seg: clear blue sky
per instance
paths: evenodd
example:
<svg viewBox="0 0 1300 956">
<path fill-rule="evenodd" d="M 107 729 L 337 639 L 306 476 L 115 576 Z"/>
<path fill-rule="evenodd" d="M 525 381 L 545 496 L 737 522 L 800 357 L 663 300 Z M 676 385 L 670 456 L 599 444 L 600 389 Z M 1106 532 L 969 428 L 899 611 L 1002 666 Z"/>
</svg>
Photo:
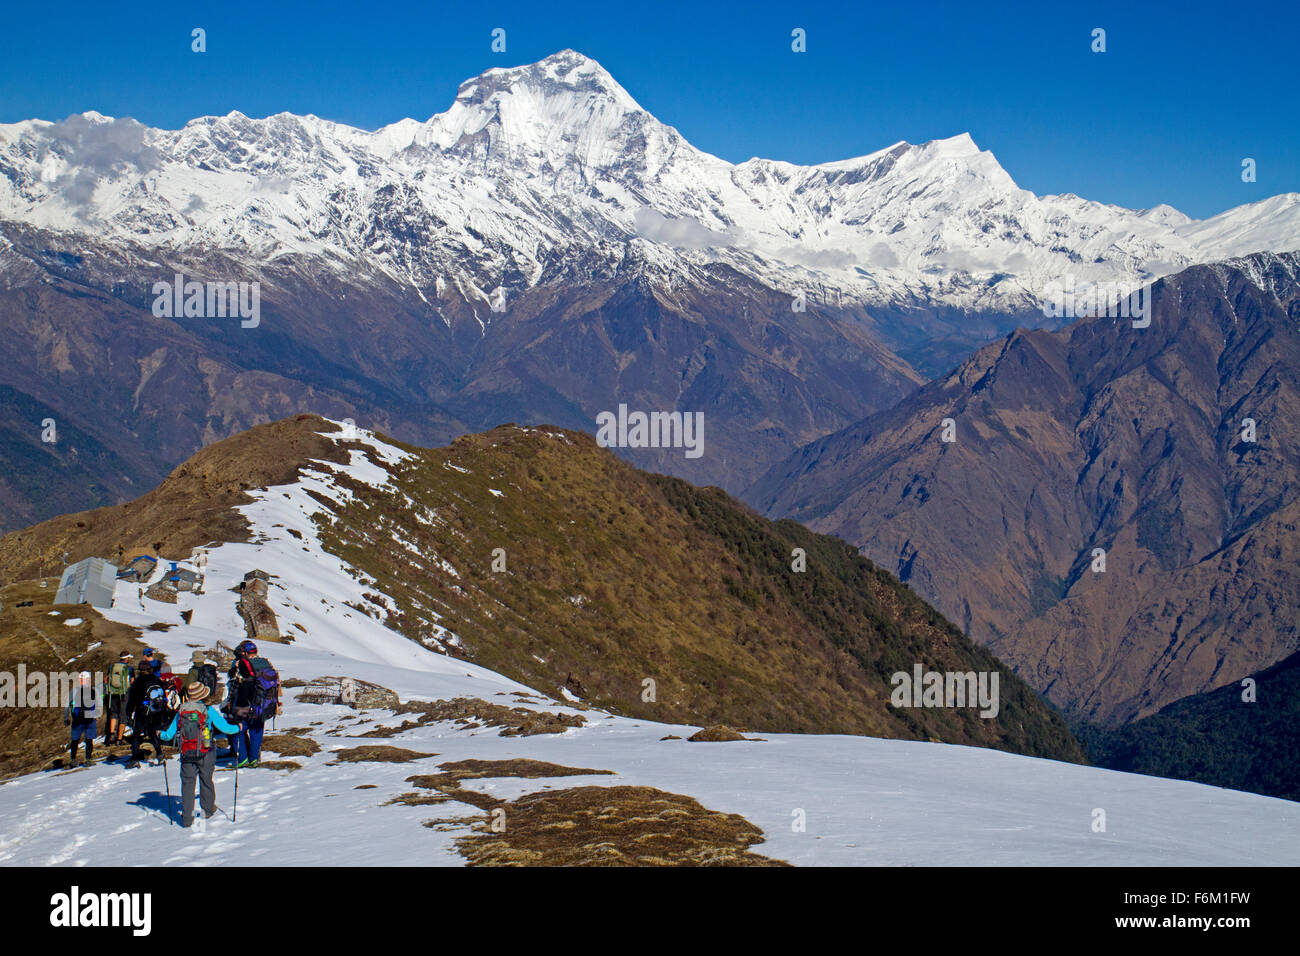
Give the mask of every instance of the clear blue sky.
<svg viewBox="0 0 1300 956">
<path fill-rule="evenodd" d="M 1078 3 L 996 4 L 757 2 L 747 3 L 447 3 L 357 2 L 32 3 L 8 5 L 0 38 L 0 120 L 53 119 L 90 109 L 171 129 L 204 114 L 306 112 L 369 129 L 409 116 L 423 119 L 448 107 L 460 82 L 488 68 L 530 62 L 569 46 L 597 59 L 649 110 L 705 150 L 737 162 L 755 155 L 807 164 L 864 154 L 901 139 L 917 142 L 967 131 L 1023 186 L 1037 192 L 1065 192 L 1139 208 L 1165 201 L 1196 217 L 1300 187 L 1300 108 L 1296 93 L 1300 4 L 1289 2 Z M 190 53 L 191 28 L 206 28 L 208 53 Z M 1090 52 L 1092 28 L 1107 29 L 1107 53 Z M 807 53 L 790 51 L 792 28 L 807 30 Z M 1242 158 L 1257 160 L 1258 182 L 1241 182 Z M 507 52 L 491 53 L 490 31 L 507 30 Z"/>
</svg>

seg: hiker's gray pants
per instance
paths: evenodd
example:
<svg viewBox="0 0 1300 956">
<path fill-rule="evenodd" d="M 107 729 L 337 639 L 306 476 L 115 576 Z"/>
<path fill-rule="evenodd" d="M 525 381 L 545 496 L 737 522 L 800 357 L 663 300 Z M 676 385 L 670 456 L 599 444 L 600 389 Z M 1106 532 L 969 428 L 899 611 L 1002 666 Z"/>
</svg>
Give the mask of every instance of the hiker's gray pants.
<svg viewBox="0 0 1300 956">
<path fill-rule="evenodd" d="M 216 758 L 216 749 L 211 749 L 201 757 L 185 756 L 180 759 L 180 770 L 182 789 L 182 825 L 187 827 L 191 825 L 194 813 L 195 783 L 199 783 L 201 806 L 206 816 L 216 810 L 215 791 L 213 780 Z"/>
</svg>

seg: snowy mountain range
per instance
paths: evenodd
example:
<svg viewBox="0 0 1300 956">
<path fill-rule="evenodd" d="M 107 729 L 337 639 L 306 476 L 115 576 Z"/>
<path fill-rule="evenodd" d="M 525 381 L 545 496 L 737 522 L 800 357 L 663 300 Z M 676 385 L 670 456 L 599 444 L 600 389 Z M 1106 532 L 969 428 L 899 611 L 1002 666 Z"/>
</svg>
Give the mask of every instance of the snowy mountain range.
<svg viewBox="0 0 1300 956">
<path fill-rule="evenodd" d="M 306 115 L 203 117 L 173 132 L 88 112 L 54 123 L 36 120 L 0 126 L 0 218 L 59 232 L 175 250 L 223 250 L 240 255 L 254 273 L 265 262 L 292 255 L 347 275 L 361 258 L 427 300 L 434 312 L 449 294 L 475 301 L 480 324 L 492 321 L 491 298 L 500 287 L 508 300 L 561 274 L 564 264 L 583 258 L 597 271 L 612 275 L 629 256 L 650 263 L 658 280 L 671 288 L 707 264 L 720 263 L 791 295 L 803 290 L 844 306 L 939 306 L 1020 313 L 1036 307 L 1053 280 L 1142 282 L 1197 263 L 1260 251 L 1291 251 L 1300 246 L 1300 194 L 1278 195 L 1198 222 L 1165 205 L 1140 212 L 1067 195 L 1040 197 L 1018 187 L 992 155 L 963 134 L 918 145 L 900 142 L 859 158 L 807 167 L 758 158 L 734 165 L 699 150 L 645 110 L 595 61 L 567 49 L 532 65 L 489 71 L 462 84 L 450 109 L 423 122 L 405 119 L 371 133 Z"/>
<path fill-rule="evenodd" d="M 511 421 L 592 430 L 597 416 L 620 406 L 705 413 L 708 448 L 698 459 L 659 449 L 622 450 L 638 466 L 739 492 L 794 450 L 892 406 L 981 347 L 1018 327 L 1060 326 L 1041 308 L 1055 285 L 1141 281 L 1237 253 L 1300 249 L 1300 195 L 1281 195 L 1197 222 L 1166 206 L 1143 212 L 1019 189 L 994 158 L 964 135 L 916 146 L 900 143 L 858 159 L 806 167 L 758 159 L 735 165 L 700 151 L 644 109 L 595 61 L 568 50 L 531 65 L 490 71 L 463 84 L 447 112 L 366 132 L 309 116 L 205 117 L 170 132 L 92 113 L 0 126 L 0 348 L 31 358 L 0 369 L 0 531 L 125 497 L 124 487 L 148 488 L 202 446 L 256 424 L 304 411 L 351 419 L 415 443 L 434 444 Z M 258 327 L 203 318 L 158 316 L 152 290 L 176 276 L 259 285 Z M 32 422 L 57 420 L 66 445 L 44 443 Z"/>
</svg>

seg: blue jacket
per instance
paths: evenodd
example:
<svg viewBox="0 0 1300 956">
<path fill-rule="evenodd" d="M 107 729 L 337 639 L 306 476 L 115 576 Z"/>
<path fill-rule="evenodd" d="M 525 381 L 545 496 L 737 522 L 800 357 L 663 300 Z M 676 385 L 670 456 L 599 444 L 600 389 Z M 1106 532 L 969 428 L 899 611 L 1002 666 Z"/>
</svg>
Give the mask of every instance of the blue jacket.
<svg viewBox="0 0 1300 956">
<path fill-rule="evenodd" d="M 215 706 L 209 705 L 207 709 L 209 726 L 224 734 L 234 734 L 239 732 L 239 726 L 228 722 Z M 161 741 L 169 741 L 173 739 L 178 729 L 179 711 L 173 718 L 168 728 L 159 734 Z"/>
</svg>

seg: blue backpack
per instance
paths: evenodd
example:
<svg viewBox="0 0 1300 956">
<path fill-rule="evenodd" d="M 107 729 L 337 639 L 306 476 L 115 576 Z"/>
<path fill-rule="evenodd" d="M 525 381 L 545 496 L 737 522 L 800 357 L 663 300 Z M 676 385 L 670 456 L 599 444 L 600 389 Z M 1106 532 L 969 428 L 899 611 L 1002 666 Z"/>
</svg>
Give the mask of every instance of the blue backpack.
<svg viewBox="0 0 1300 956">
<path fill-rule="evenodd" d="M 277 711 L 280 681 L 277 672 L 268 660 L 262 657 L 255 657 L 249 662 L 253 673 L 251 693 L 249 699 L 249 716 L 265 720 L 275 715 Z"/>
<path fill-rule="evenodd" d="M 166 693 L 162 686 L 155 685 L 149 688 L 143 701 L 142 706 L 144 711 L 151 715 L 161 714 L 168 709 Z"/>
</svg>

